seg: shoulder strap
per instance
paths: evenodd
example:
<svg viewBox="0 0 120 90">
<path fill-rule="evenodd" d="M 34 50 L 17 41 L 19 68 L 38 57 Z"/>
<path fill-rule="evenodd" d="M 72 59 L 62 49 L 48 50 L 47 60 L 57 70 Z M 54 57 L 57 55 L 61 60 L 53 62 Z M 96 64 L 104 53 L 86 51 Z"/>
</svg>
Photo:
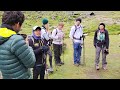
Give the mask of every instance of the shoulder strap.
<svg viewBox="0 0 120 90">
<path fill-rule="evenodd" d="M 32 35 L 28 35 L 27 38 L 28 36 L 28 40 L 31 39 L 34 45 L 34 37 L 33 39 Z M 29 44 L 29 43 L 28 42 L 28 44 Z"/>
<path fill-rule="evenodd" d="M 56 32 L 55 36 L 56 36 L 58 32 L 56 28 Z"/>
</svg>

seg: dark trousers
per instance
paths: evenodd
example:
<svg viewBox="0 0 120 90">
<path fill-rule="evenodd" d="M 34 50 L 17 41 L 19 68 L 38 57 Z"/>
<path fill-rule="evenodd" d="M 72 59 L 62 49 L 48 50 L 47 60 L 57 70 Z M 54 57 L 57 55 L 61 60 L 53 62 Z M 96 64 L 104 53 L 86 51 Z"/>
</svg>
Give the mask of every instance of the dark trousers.
<svg viewBox="0 0 120 90">
<path fill-rule="evenodd" d="M 61 62 L 61 58 L 60 57 L 62 53 L 62 45 L 54 44 L 53 45 L 54 54 L 55 64 L 57 64 Z"/>
<path fill-rule="evenodd" d="M 38 79 L 39 74 L 40 75 L 40 79 L 44 79 L 45 73 L 45 65 L 41 65 L 43 66 L 35 66 L 33 69 L 33 79 Z"/>
</svg>

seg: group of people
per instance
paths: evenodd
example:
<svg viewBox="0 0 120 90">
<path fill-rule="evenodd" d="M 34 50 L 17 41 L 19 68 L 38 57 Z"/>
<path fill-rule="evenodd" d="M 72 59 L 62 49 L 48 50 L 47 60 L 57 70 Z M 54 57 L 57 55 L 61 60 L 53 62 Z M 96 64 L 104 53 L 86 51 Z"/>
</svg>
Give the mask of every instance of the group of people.
<svg viewBox="0 0 120 90">
<path fill-rule="evenodd" d="M 63 42 L 65 35 L 63 31 L 64 24 L 63 22 L 59 22 L 57 28 L 56 28 L 51 32 L 50 33 L 49 27 L 49 23 L 48 19 L 44 18 L 42 21 L 43 26 L 34 26 L 32 29 L 32 34 L 28 35 L 24 38 L 22 34 L 19 34 L 19 32 L 23 23 L 25 19 L 25 18 L 24 14 L 20 11 L 6 11 L 3 13 L 2 20 L 2 24 L 0 30 L 0 70 L 2 73 L 3 79 L 38 79 L 39 74 L 40 75 L 40 79 L 44 79 L 45 77 L 45 71 L 48 70 L 53 73 L 53 58 L 52 51 L 50 47 L 53 46 L 54 55 L 55 65 L 59 66 L 64 65 L 64 62 L 62 62 L 61 58 Z M 110 52 L 108 51 L 109 47 L 109 36 L 108 32 L 105 28 L 105 24 L 101 23 L 98 28 L 99 29 L 95 32 L 94 39 L 94 45 L 96 49 L 95 69 L 99 70 L 99 60 L 101 49 L 102 51 L 102 61 L 103 69 L 106 69 L 107 62 L 106 61 L 106 55 Z M 82 22 L 80 18 L 77 18 L 74 26 L 71 28 L 69 37 L 70 37 L 73 43 L 74 53 L 73 51 L 74 61 L 74 65 L 78 67 L 81 63 L 81 56 L 84 36 L 83 32 L 83 28 L 81 24 L 81 22 Z M 49 57 L 49 62 L 50 66 L 48 69 L 47 60 L 47 54 Z M 31 68 L 33 69 L 31 73 Z"/>
</svg>

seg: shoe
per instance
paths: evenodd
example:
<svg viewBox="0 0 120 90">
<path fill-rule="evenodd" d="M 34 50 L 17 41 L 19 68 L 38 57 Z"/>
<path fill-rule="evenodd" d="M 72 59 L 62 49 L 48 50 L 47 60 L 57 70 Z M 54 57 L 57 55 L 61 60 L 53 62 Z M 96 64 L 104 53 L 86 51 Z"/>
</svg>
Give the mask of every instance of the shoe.
<svg viewBox="0 0 120 90">
<path fill-rule="evenodd" d="M 50 67 L 48 70 L 47 68 L 48 72 L 52 73 L 53 72 L 53 68 Z"/>
<path fill-rule="evenodd" d="M 100 69 L 98 64 L 97 66 L 96 64 L 96 70 L 99 70 Z"/>
<path fill-rule="evenodd" d="M 61 66 L 61 64 L 59 63 L 55 64 L 58 66 Z"/>
<path fill-rule="evenodd" d="M 64 62 L 60 62 L 61 65 L 64 65 Z"/>
<path fill-rule="evenodd" d="M 74 65 L 78 67 L 80 65 L 78 63 L 74 64 Z"/>
<path fill-rule="evenodd" d="M 101 67 L 105 70 L 107 70 L 106 65 L 106 64 Z"/>
<path fill-rule="evenodd" d="M 81 63 L 79 62 L 76 64 L 81 65 Z"/>
</svg>

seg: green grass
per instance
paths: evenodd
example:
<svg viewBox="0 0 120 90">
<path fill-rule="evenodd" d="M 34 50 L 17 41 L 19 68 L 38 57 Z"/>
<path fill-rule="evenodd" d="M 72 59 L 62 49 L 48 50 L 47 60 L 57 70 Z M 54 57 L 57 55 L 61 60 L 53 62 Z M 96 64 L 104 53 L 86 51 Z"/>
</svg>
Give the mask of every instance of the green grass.
<svg viewBox="0 0 120 90">
<path fill-rule="evenodd" d="M 64 56 L 64 60 L 65 64 L 63 66 L 57 67 L 54 66 L 54 70 L 58 69 L 57 70 L 56 72 L 55 70 L 53 74 L 49 74 L 49 79 L 120 79 L 120 50 L 119 52 L 120 48 L 119 46 L 120 44 L 120 38 L 119 40 L 120 36 L 118 35 L 110 35 L 110 50 L 109 48 L 110 53 L 107 57 L 108 66 L 107 64 L 108 70 L 104 70 L 100 69 L 99 71 L 96 71 L 94 67 L 95 52 L 95 48 L 93 46 L 93 36 L 87 36 L 85 40 L 85 58 L 86 66 L 82 65 L 82 66 L 77 67 L 73 65 L 73 52 L 72 43 L 70 39 L 65 39 L 64 43 L 65 41 L 67 45 L 67 50 L 65 52 Z M 100 67 L 102 66 L 101 61 L 100 59 Z M 61 57 L 63 61 L 63 56 L 61 56 Z"/>
<path fill-rule="evenodd" d="M 31 34 L 32 30 L 32 27 L 36 25 L 41 26 L 42 26 L 42 19 L 44 18 L 48 18 L 49 20 L 50 27 L 50 31 L 52 31 L 54 26 L 58 26 L 57 25 L 59 21 L 63 21 L 65 24 L 64 29 L 65 37 L 66 37 L 64 42 L 67 44 L 67 50 L 65 51 L 64 58 L 65 65 L 61 66 L 62 67 L 57 67 L 58 71 L 56 71 L 52 74 L 49 75 L 49 78 L 52 79 L 120 79 L 120 39 L 120 35 L 117 34 L 120 34 L 120 22 L 119 24 L 120 16 L 120 11 L 94 11 L 92 12 L 95 12 L 95 16 L 89 17 L 91 16 L 88 16 L 92 11 L 77 11 L 75 12 L 80 14 L 77 16 L 73 16 L 68 13 L 67 13 L 64 11 L 36 11 L 23 11 L 25 15 L 26 18 L 24 24 L 23 22 L 22 31 L 21 30 L 20 33 Z M 95 49 L 93 46 L 93 39 L 94 31 L 97 29 L 100 22 L 105 22 L 106 26 L 106 28 L 109 32 L 110 36 L 110 53 L 107 57 L 108 65 L 108 70 L 104 71 L 105 70 L 96 71 L 94 67 Z M 74 25 L 74 21 L 76 17 L 81 17 L 82 19 L 82 24 L 84 27 L 84 32 L 89 33 L 89 36 L 86 37 L 85 42 L 86 52 L 85 50 L 86 60 L 86 66 L 82 66 L 76 67 L 73 65 L 73 52 L 72 43 L 70 39 L 68 38 L 71 27 L 72 26 Z M 3 11 L 0 11 L 0 23 L 1 25 L 1 20 Z M 52 17 L 55 17 L 55 19 L 52 19 Z M 54 69 L 56 69 L 55 67 L 54 65 Z M 101 66 L 101 61 L 100 64 Z M 62 56 L 61 58 L 63 58 Z M 85 18 L 82 18 L 83 17 Z M 117 22 L 119 23 L 116 23 Z"/>
</svg>

